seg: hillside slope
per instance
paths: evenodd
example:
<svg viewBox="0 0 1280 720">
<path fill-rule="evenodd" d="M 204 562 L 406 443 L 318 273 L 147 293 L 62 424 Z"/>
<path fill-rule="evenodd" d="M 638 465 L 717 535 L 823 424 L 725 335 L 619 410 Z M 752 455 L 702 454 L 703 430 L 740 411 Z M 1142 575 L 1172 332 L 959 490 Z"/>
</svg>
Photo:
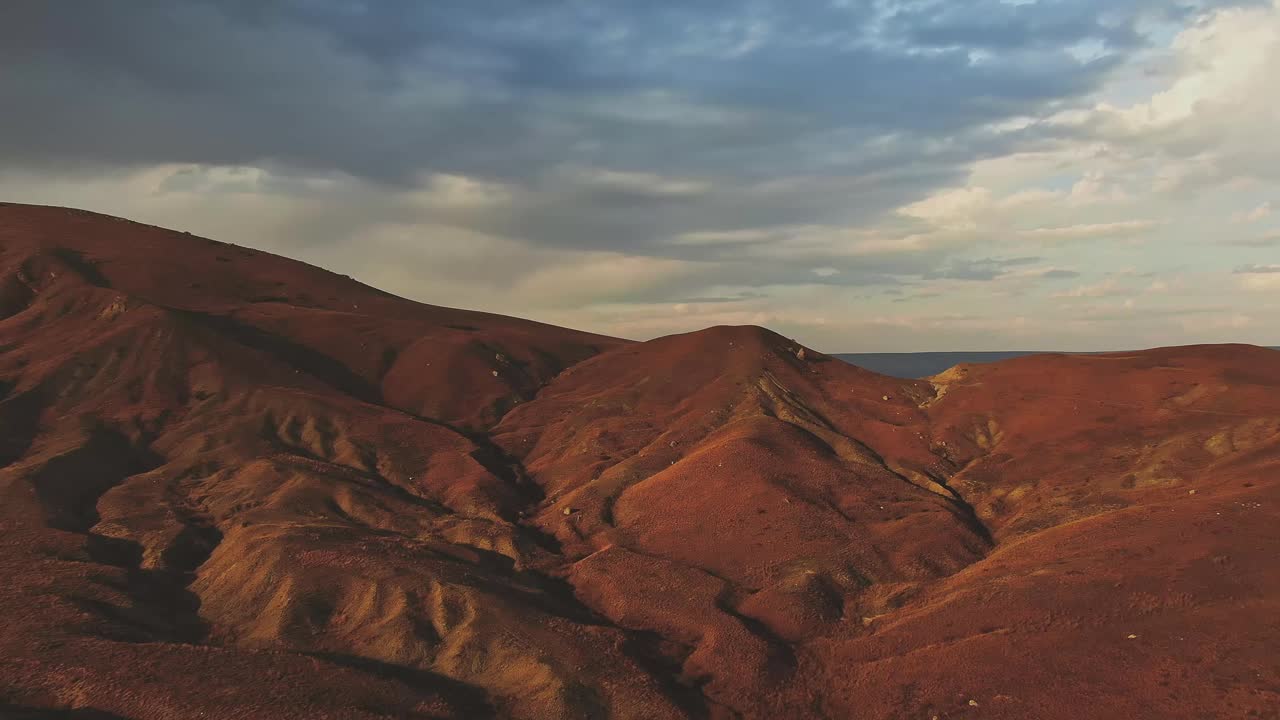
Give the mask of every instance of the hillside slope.
<svg viewBox="0 0 1280 720">
<path fill-rule="evenodd" d="M 76 210 L 0 204 L 0 572 L 0 716 L 297 718 L 887 718 L 1276 717 L 1280 702 L 1280 577 L 1273 568 L 1280 541 L 1280 352 L 1244 346 L 1204 346 L 1096 356 L 1033 356 L 910 382 L 869 373 L 757 327 L 722 327 L 637 344 L 494 315 L 420 305 L 285 258 Z"/>
</svg>

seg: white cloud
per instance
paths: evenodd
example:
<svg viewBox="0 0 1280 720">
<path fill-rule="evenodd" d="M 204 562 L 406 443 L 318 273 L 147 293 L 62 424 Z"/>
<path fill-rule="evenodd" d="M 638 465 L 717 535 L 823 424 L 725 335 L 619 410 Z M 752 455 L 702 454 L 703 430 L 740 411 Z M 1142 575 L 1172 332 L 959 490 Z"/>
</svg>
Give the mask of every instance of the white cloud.
<svg viewBox="0 0 1280 720">
<path fill-rule="evenodd" d="M 1115 180 L 1102 171 L 1090 170 L 1073 185 L 1067 197 L 1067 202 L 1076 207 L 1107 203 L 1122 203 L 1131 199 L 1131 195 L 1118 185 Z"/>
<path fill-rule="evenodd" d="M 1152 220 L 1130 220 L 1117 222 L 1082 224 L 1057 227 L 1047 227 L 1021 231 L 1021 235 L 1028 239 L 1055 241 L 1064 240 L 1087 240 L 1111 237 L 1129 237 L 1147 232 L 1160 226 L 1159 222 Z"/>
<path fill-rule="evenodd" d="M 1226 244 L 1234 245 L 1242 247 L 1251 247 L 1256 248 L 1280 246 L 1280 232 L 1275 232 L 1260 236 L 1248 238 L 1230 240 Z"/>
<path fill-rule="evenodd" d="M 1240 284 L 1243 289 L 1250 291 L 1257 291 L 1266 292 L 1280 290 L 1280 275 L 1246 275 L 1241 278 Z"/>
<path fill-rule="evenodd" d="M 591 168 L 578 168 L 563 172 L 569 181 L 589 190 L 608 191 L 655 198 L 668 198 L 672 199 L 693 198 L 703 195 L 710 191 L 711 187 L 708 183 L 694 180 L 670 178 L 653 173 L 631 172 Z"/>
<path fill-rule="evenodd" d="M 741 230 L 717 231 L 704 231 L 683 233 L 667 240 L 667 244 L 696 246 L 701 245 L 734 245 L 761 242 L 773 239 L 778 237 L 778 231 L 770 229 L 745 229 Z"/>
<path fill-rule="evenodd" d="M 1243 290 L 1251 292 L 1268 292 L 1280 290 L 1280 264 L 1271 264 L 1265 265 L 1251 264 L 1236 268 L 1235 273 L 1238 277 L 1238 284 Z"/>
<path fill-rule="evenodd" d="M 501 183 L 487 182 L 463 176 L 446 174 L 436 174 L 429 177 L 421 190 L 410 194 L 409 200 L 419 202 L 426 208 L 441 210 L 469 210 L 488 209 L 513 202 L 513 190 Z"/>
<path fill-rule="evenodd" d="M 1232 217 L 1233 222 L 1243 224 L 1259 222 L 1271 216 L 1275 210 L 1271 201 L 1265 201 L 1249 211 L 1236 214 Z"/>
<path fill-rule="evenodd" d="M 1234 312 L 1210 314 L 1193 314 L 1179 318 L 1179 324 L 1185 332 L 1194 334 L 1215 333 L 1222 331 L 1237 331 L 1254 327 L 1258 324 L 1253 316 L 1242 313 Z M 1233 335 L 1219 336 L 1220 341 L 1232 341 Z"/>
<path fill-rule="evenodd" d="M 1280 125 L 1280 95 L 1274 91 L 1274 78 L 1280 75 L 1280 5 L 1274 2 L 1261 6 L 1222 9 L 1179 32 L 1171 47 L 1173 76 L 1168 84 L 1146 98 L 1124 105 L 1102 99 L 1092 111 L 1062 122 L 1093 134 L 1133 158 L 1155 159 L 1160 165 L 1154 188 L 1159 193 L 1197 190 L 1206 186 L 1264 178 L 1273 181 L 1280 178 L 1280 148 L 1275 141 L 1275 128 Z"/>
<path fill-rule="evenodd" d="M 633 295 L 656 289 L 694 271 L 695 264 L 677 260 L 647 257 L 627 256 L 615 253 L 581 253 L 572 256 L 559 258 L 559 262 L 538 269 L 520 278 L 512 289 L 514 296 L 549 307 L 624 301 Z"/>
<path fill-rule="evenodd" d="M 1114 277 L 1098 283 L 1080 286 L 1055 294 L 1054 298 L 1093 298 L 1106 297 L 1127 294 L 1127 292 Z"/>
<path fill-rule="evenodd" d="M 905 206 L 896 211 L 902 216 L 922 220 L 938 228 L 946 230 L 975 230 L 978 226 L 978 218 L 993 206 L 991 190 L 980 187 L 966 187 L 945 190 L 920 201 Z"/>
</svg>

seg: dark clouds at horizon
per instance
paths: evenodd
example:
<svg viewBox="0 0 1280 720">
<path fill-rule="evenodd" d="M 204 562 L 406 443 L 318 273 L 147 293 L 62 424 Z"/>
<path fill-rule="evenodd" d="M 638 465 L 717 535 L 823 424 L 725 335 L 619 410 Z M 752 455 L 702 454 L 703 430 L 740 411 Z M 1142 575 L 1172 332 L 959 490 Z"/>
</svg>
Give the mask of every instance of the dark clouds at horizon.
<svg viewBox="0 0 1280 720">
<path fill-rule="evenodd" d="M 382 181 L 408 181 L 421 172 L 444 172 L 493 179 L 526 178 L 567 163 L 667 174 L 767 178 L 786 171 L 867 172 L 902 161 L 856 146 L 846 160 L 830 161 L 799 151 L 805 141 L 841 132 L 852 144 L 889 135 L 929 140 L 975 133 L 984 125 L 1036 112 L 1090 92 L 1126 54 L 1144 45 L 1134 24 L 1173 14 L 1166 3 L 1101 4 L 1064 1 L 1031 5 L 934 3 L 912 9 L 891 3 L 657 2 L 643 4 L 474 0 L 463 2 L 245 2 L 234 0 L 147 0 L 125 3 L 17 0 L 0 9 L 0 59 L 8 69 L 0 83 L 16 133 L 4 134 L 0 150 L 12 163 L 41 164 L 190 162 L 216 164 L 280 163 L 312 171 L 334 170 Z M 1074 43 L 1096 41 L 1108 56 L 1082 63 L 1067 52 Z M 944 166 L 983 151 L 981 132 L 969 152 L 938 153 Z M 993 54 L 987 61 L 972 62 L 975 50 Z"/>
<path fill-rule="evenodd" d="M 898 246 L 916 248 L 908 232 L 932 229 L 901 209 L 963 182 L 977 162 L 1031 151 L 1052 152 L 1079 140 L 1084 127 L 1046 121 L 1094 106 L 1097 93 L 1177 32 L 1222 7 L 1266 7 L 1266 2 L 1127 0 L 785 2 L 781 0 L 623 3 L 546 0 L 327 1 L 147 0 L 126 3 L 12 0 L 0 9 L 0 95 L 6 109 L 0 149 L 7 170 L 69 181 L 161 166 L 194 166 L 171 174 L 156 192 L 247 194 L 236 179 L 218 173 L 216 188 L 203 168 L 257 168 L 243 180 L 251 194 L 312 204 L 306 211 L 289 209 L 293 244 L 324 249 L 361 244 L 368 228 L 429 223 L 511 240 L 543 259 L 564 252 L 612 253 L 694 265 L 640 292 L 610 295 L 637 302 L 679 297 L 756 298 L 714 288 L 795 285 L 890 286 L 914 279 L 991 281 L 1016 271 L 1011 259 L 1042 255 L 1031 247 L 962 258 L 956 242 L 931 240 L 909 253 L 848 250 L 884 244 L 870 235 L 819 250 L 816 236 L 866 227 L 897 235 Z M 401 199 L 451 181 L 455 202 L 410 207 Z M 1044 267 L 1039 278 L 1069 280 L 1078 269 Z M 335 183 L 357 189 L 338 201 L 324 189 Z M 704 243 L 696 238 L 717 233 L 730 239 Z"/>
</svg>

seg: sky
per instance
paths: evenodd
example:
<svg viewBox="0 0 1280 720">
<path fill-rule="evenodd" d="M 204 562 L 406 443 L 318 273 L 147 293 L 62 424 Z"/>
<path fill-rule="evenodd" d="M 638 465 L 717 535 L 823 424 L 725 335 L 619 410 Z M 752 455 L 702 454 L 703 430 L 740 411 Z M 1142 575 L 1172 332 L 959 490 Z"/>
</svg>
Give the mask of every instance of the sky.
<svg viewBox="0 0 1280 720">
<path fill-rule="evenodd" d="M 1280 6 L 1280 0 L 406 0 L 5 0 L 0 6 L 0 200 L 87 208 L 295 257 L 425 303 L 492 311 L 639 340 L 726 323 L 763 325 L 827 352 L 982 350 L 1106 350 L 1210 342 L 1280 345 Z"/>
</svg>

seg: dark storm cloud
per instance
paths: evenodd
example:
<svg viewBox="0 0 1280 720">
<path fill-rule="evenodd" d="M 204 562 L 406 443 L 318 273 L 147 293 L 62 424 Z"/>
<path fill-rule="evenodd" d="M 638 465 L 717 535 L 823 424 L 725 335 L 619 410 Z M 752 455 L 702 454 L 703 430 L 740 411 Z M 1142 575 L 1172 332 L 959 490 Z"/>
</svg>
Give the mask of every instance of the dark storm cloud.
<svg viewBox="0 0 1280 720">
<path fill-rule="evenodd" d="M 681 233 L 757 229 L 799 224 L 863 224 L 960 177 L 971 161 L 1047 140 L 1040 129 L 995 133 L 989 125 L 1081 99 L 1142 43 L 1138 22 L 1206 5 L 1152 0 L 1048 0 L 1016 6 L 992 0 L 949 2 L 732 0 L 617 2 L 558 0 L 131 0 L 8 0 L 0 5 L 0 93 L 5 110 L 0 152 L 8 166 L 55 173 L 168 163 L 267 166 L 279 176 L 333 173 L 358 177 L 392 192 L 413 187 L 432 172 L 458 174 L 519 188 L 511 203 L 448 221 L 544 246 L 613 250 L 694 260 L 731 261 L 740 246 L 708 248 L 667 243 Z M 902 271 L 979 279 L 999 270 L 980 261 L 940 268 L 945 252 L 875 265 L 821 261 L 842 271 L 818 282 L 854 283 Z M 812 259 L 756 267 L 730 263 L 757 285 L 780 276 L 814 282 Z M 1101 44 L 1110 54 L 1088 63 L 1074 59 L 1068 48 L 1083 41 Z M 576 171 L 592 168 L 677 179 L 673 186 Z M 355 208 L 339 226 L 355 228 L 384 210 L 374 201 L 365 220 Z M 199 187 L 200 178 L 176 178 L 166 187 Z M 312 242 L 341 241 L 333 232 L 318 232 Z"/>
<path fill-rule="evenodd" d="M 965 48 L 916 54 L 880 27 L 914 23 L 919 12 L 877 10 L 874 3 L 703 2 L 593 3 L 509 0 L 337 2 L 219 0 L 130 1 L 10 0 L 0 12 L 0 56 L 9 70 L 0 85 L 19 131 L 4 134 L 5 157 L 32 164 L 64 161 L 253 163 L 271 160 L 393 181 L 429 169 L 502 178 L 527 176 L 565 160 L 676 173 L 729 174 L 753 168 L 775 173 L 807 168 L 815 158 L 793 152 L 798 144 L 830 132 L 954 134 L 1090 90 L 1107 70 L 1105 63 L 1076 64 L 1060 45 L 1099 32 L 1100 20 L 1075 12 L 1069 33 L 1060 21 L 1003 23 L 986 32 L 1004 37 L 1003 45 L 1044 50 L 1016 64 L 971 65 Z M 645 92 L 663 92 L 671 107 L 646 107 Z M 1123 11 L 1107 35 L 1133 22 Z"/>
<path fill-rule="evenodd" d="M 1182 22 L 1194 14 L 1218 7 L 1266 4 L 1266 0 L 1129 0 L 1123 3 L 1112 0 L 1038 0 L 1030 2 L 1012 3 L 1001 0 L 973 0 L 969 2 L 953 2 L 949 0 L 927 0 L 905 6 L 891 15 L 888 31 L 910 43 L 928 47 L 960 47 L 999 51 L 1070 47 L 1076 43 L 1091 42 L 1107 50 L 1128 51 L 1141 46 L 1146 42 L 1135 26 L 1138 20 Z"/>
</svg>

